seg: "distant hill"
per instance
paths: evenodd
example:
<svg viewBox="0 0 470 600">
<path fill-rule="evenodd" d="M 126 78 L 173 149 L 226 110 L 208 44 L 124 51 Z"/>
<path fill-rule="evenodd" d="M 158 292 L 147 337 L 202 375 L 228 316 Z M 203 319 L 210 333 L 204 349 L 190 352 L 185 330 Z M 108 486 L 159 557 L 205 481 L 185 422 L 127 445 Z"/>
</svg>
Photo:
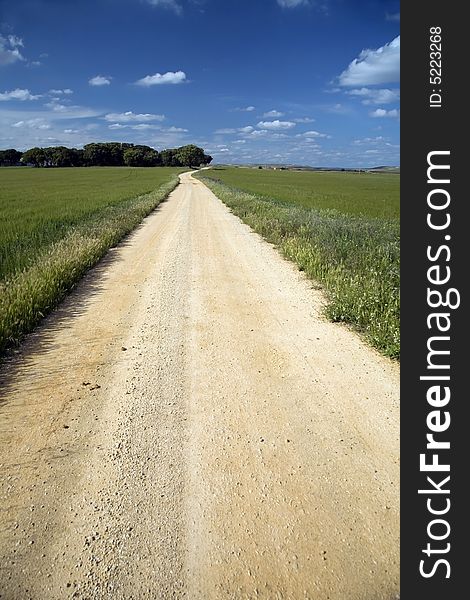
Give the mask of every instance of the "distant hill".
<svg viewBox="0 0 470 600">
<path fill-rule="evenodd" d="M 316 167 L 303 165 L 267 163 L 259 164 L 226 164 L 218 163 L 212 165 L 212 168 L 222 168 L 227 167 L 261 169 L 286 170 L 318 171 L 341 171 L 354 172 L 395 173 L 400 174 L 400 167 L 396 166 L 378 166 L 370 168 L 362 167 L 352 168 L 330 167 Z"/>
<path fill-rule="evenodd" d="M 378 166 L 366 170 L 370 171 L 379 172 L 396 173 L 400 173 L 400 167 L 396 166 Z"/>
</svg>

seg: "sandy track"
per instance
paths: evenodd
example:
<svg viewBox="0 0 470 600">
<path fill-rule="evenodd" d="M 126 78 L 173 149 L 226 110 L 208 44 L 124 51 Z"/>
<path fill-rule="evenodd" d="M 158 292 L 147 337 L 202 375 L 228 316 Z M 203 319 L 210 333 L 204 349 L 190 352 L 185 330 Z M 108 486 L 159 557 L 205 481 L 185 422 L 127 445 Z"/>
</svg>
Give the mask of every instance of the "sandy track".
<svg viewBox="0 0 470 600">
<path fill-rule="evenodd" d="M 1 497 L 1 599 L 113 598 L 272 599 L 389 600 L 398 596 L 399 516 L 398 368 L 366 347 L 354 334 L 321 318 L 322 299 L 302 275 L 234 216 L 204 185 L 185 174 L 179 187 L 124 244 L 112 251 L 0 373 L 3 403 L 0 407 Z"/>
</svg>

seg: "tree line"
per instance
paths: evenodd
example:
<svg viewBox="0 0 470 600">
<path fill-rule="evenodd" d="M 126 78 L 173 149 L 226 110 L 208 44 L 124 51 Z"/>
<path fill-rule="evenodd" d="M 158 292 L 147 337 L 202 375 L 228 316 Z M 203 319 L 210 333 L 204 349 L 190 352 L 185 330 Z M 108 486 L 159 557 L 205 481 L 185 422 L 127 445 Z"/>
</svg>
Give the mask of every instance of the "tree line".
<svg viewBox="0 0 470 600">
<path fill-rule="evenodd" d="M 212 161 L 212 157 L 206 154 L 203 149 L 193 144 L 186 145 L 176 148 L 158 151 L 148 146 L 115 142 L 93 143 L 85 145 L 83 149 L 69 148 L 61 146 L 41 148 L 37 147 L 21 152 L 14 149 L 0 150 L 0 166 L 30 165 L 36 167 L 69 167 L 92 166 L 125 166 L 144 167 L 167 166 L 195 167 L 208 164 Z"/>
</svg>

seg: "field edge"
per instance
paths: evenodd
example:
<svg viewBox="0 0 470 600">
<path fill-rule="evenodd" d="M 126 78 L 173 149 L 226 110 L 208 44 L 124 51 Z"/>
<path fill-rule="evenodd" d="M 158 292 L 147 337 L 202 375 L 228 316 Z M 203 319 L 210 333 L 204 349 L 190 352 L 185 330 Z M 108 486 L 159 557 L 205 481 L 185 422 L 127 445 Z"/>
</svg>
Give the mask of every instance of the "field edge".
<svg viewBox="0 0 470 600">
<path fill-rule="evenodd" d="M 37 256 L 30 267 L 0 283 L 0 359 L 7 350 L 19 345 L 24 336 L 32 331 L 47 314 L 51 313 L 72 290 L 87 272 L 99 263 L 110 249 L 120 243 L 149 215 L 164 201 L 179 184 L 179 175 L 175 174 L 167 181 L 151 192 L 130 199 L 119 205 L 109 207 L 101 213 L 98 219 L 91 224 L 85 223 L 68 232 L 65 237 L 54 243 Z"/>
<path fill-rule="evenodd" d="M 383 272 L 371 273 L 375 265 L 367 257 L 359 273 L 354 273 L 342 264 L 329 264 L 321 245 L 325 239 L 313 239 L 306 222 L 313 218 L 320 227 L 326 230 L 328 244 L 336 235 L 340 238 L 349 236 L 347 218 L 351 219 L 359 230 L 356 234 L 361 235 L 361 219 L 341 214 L 334 210 L 309 209 L 299 206 L 289 205 L 286 201 L 257 195 L 246 190 L 233 187 L 202 172 L 194 175 L 202 182 L 238 217 L 269 242 L 274 244 L 283 256 L 295 264 L 314 283 L 320 285 L 326 297 L 325 315 L 329 320 L 346 324 L 359 334 L 366 342 L 386 357 L 398 361 L 400 357 L 399 288 L 399 250 L 393 240 L 382 249 L 380 255 Z M 373 232 L 373 238 L 366 243 L 370 246 L 384 234 L 384 228 L 379 226 L 379 219 L 368 219 L 365 229 L 369 235 L 368 226 L 371 222 L 377 224 L 377 231 Z M 347 239 L 347 243 L 358 240 Z M 342 219 L 339 225 L 335 220 Z M 396 254 L 398 250 L 398 265 Z"/>
</svg>

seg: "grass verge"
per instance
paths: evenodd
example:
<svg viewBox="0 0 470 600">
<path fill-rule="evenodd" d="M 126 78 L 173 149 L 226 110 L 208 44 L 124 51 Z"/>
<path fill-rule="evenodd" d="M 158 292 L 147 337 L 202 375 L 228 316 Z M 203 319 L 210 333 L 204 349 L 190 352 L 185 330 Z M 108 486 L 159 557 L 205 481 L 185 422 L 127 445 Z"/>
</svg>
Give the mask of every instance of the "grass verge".
<svg viewBox="0 0 470 600">
<path fill-rule="evenodd" d="M 310 278 L 322 283 L 328 299 L 327 315 L 331 320 L 348 323 L 368 339 L 372 345 L 389 358 L 399 359 L 400 351 L 399 287 L 400 275 L 399 222 L 395 219 L 387 219 L 347 214 L 331 209 L 325 210 L 302 207 L 285 201 L 252 194 L 229 186 L 201 172 L 198 177 L 239 217 L 255 231 L 274 244 Z"/>
<path fill-rule="evenodd" d="M 140 222 L 158 206 L 178 184 L 178 177 L 174 175 L 154 191 L 104 208 L 68 230 L 61 239 L 45 247 L 36 255 L 28 267 L 8 277 L 0 282 L 0 352 L 17 343 L 49 312 L 57 305 L 76 284 L 84 274 L 104 256 L 108 250 L 134 229 Z"/>
</svg>

